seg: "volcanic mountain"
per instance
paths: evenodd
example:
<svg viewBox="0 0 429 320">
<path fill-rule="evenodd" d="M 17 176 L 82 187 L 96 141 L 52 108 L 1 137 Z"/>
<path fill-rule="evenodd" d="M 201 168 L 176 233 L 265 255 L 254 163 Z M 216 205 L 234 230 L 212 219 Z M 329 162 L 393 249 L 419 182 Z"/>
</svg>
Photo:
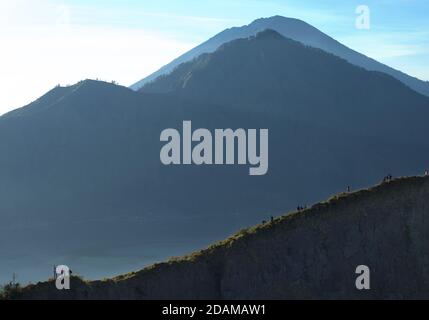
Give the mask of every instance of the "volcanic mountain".
<svg viewBox="0 0 429 320">
<path fill-rule="evenodd" d="M 0 117 L 0 250 L 2 283 L 15 271 L 25 280 L 45 278 L 55 264 L 67 264 L 74 270 L 91 278 L 107 276 L 127 271 L 172 255 L 179 255 L 222 238 L 236 230 L 305 204 L 312 203 L 344 190 L 350 185 L 352 189 L 373 184 L 389 173 L 396 175 L 414 175 L 425 171 L 429 157 L 428 129 L 429 99 L 415 92 L 396 79 L 383 73 L 367 71 L 333 55 L 286 38 L 274 31 L 268 30 L 251 37 L 227 43 L 211 54 L 205 54 L 190 62 L 181 65 L 172 73 L 146 85 L 141 92 L 112 84 L 88 80 L 67 88 L 57 87 L 31 104 Z M 160 132 L 167 128 L 180 129 L 184 120 L 192 120 L 193 128 L 264 128 L 269 129 L 269 170 L 265 176 L 248 176 L 248 166 L 232 165 L 162 165 L 160 161 Z"/>
<path fill-rule="evenodd" d="M 132 89 L 137 90 L 141 89 L 145 84 L 154 80 L 159 76 L 168 74 L 182 63 L 190 61 L 195 58 L 204 53 L 211 53 L 215 51 L 222 45 L 233 40 L 243 38 L 247 38 L 267 29 L 275 30 L 283 36 L 300 42 L 308 46 L 321 49 L 344 59 L 353 64 L 371 71 L 379 71 L 391 75 L 419 93 L 429 96 L 429 82 L 423 81 L 392 68 L 349 48 L 302 20 L 280 16 L 275 16 L 267 18 L 261 18 L 254 21 L 248 25 L 226 29 L 203 43 L 174 60 L 156 72 L 143 79 L 131 86 Z"/>
</svg>

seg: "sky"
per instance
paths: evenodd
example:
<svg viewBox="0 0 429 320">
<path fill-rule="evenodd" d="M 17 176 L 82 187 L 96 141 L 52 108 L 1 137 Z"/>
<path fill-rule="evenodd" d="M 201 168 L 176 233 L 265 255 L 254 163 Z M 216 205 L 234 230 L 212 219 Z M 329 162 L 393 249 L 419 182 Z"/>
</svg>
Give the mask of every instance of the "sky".
<svg viewBox="0 0 429 320">
<path fill-rule="evenodd" d="M 278 15 L 302 19 L 346 45 L 377 60 L 423 80 L 429 80 L 429 1 L 424 0 L 205 0 L 39 0 L 0 0 L 0 114 L 30 103 L 57 85 L 69 85 L 88 78 L 115 81 L 122 85 L 128 86 L 147 76 L 180 55 L 228 27 L 247 25 L 257 18 Z M 369 29 L 356 28 L 355 20 L 359 15 L 355 9 L 360 5 L 366 5 L 369 10 Z"/>
</svg>

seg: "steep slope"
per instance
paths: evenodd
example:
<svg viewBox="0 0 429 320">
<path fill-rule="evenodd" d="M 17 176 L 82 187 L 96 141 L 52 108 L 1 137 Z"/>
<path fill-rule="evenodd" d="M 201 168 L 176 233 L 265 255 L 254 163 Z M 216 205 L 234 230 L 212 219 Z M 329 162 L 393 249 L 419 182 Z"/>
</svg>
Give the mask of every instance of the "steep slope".
<svg viewBox="0 0 429 320">
<path fill-rule="evenodd" d="M 370 71 L 379 71 L 391 75 L 419 93 L 429 96 L 429 82 L 420 80 L 416 78 L 394 69 L 349 48 L 310 25 L 301 20 L 279 16 L 272 16 L 274 17 L 257 19 L 250 24 L 245 26 L 227 29 L 174 60 L 159 70 L 130 87 L 135 90 L 139 90 L 146 84 L 154 80 L 159 76 L 168 74 L 182 63 L 190 61 L 195 58 L 204 53 L 212 53 L 222 45 L 233 40 L 253 36 L 262 31 L 267 29 L 271 29 L 276 31 L 285 37 L 295 40 L 312 47 L 318 48 L 342 58 L 353 64 L 364 68 Z"/>
<path fill-rule="evenodd" d="M 414 177 L 394 180 L 370 189 L 337 196 L 303 211 L 277 218 L 273 221 L 238 233 L 228 239 L 197 253 L 152 266 L 140 271 L 103 281 L 82 282 L 79 278 L 72 279 L 70 291 L 57 291 L 52 281 L 27 286 L 18 296 L 24 299 L 303 299 L 402 299 L 429 298 L 429 236 L 427 232 L 429 225 L 429 177 Z M 370 268 L 370 290 L 356 290 L 356 267 L 363 264 Z"/>
</svg>

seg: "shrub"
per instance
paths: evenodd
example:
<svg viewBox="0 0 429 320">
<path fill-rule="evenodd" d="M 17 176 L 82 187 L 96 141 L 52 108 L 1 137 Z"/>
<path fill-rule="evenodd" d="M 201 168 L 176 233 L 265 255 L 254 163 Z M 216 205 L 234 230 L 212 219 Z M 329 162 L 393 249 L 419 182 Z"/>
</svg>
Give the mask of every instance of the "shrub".
<svg viewBox="0 0 429 320">
<path fill-rule="evenodd" d="M 19 283 L 10 283 L 6 285 L 1 289 L 0 290 L 0 300 L 11 300 L 18 299 L 20 295 L 22 289 Z"/>
</svg>

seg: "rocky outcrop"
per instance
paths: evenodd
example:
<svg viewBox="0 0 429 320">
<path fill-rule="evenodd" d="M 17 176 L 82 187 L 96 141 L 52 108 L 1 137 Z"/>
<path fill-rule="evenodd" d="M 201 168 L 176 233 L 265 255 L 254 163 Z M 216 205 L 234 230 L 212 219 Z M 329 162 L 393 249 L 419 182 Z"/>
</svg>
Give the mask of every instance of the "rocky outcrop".
<svg viewBox="0 0 429 320">
<path fill-rule="evenodd" d="M 364 299 L 429 298 L 429 177 L 413 177 L 396 179 L 367 190 L 342 194 L 304 210 L 277 218 L 272 221 L 240 232 L 228 239 L 191 255 L 151 266 L 140 271 L 107 280 L 87 282 L 73 277 L 70 291 L 57 291 L 52 281 L 29 286 L 22 290 L 20 298 L 29 299 L 302 299 Z M 356 290 L 355 281 L 358 276 L 355 272 L 358 265 L 367 265 L 370 270 L 370 290 Z"/>
</svg>

